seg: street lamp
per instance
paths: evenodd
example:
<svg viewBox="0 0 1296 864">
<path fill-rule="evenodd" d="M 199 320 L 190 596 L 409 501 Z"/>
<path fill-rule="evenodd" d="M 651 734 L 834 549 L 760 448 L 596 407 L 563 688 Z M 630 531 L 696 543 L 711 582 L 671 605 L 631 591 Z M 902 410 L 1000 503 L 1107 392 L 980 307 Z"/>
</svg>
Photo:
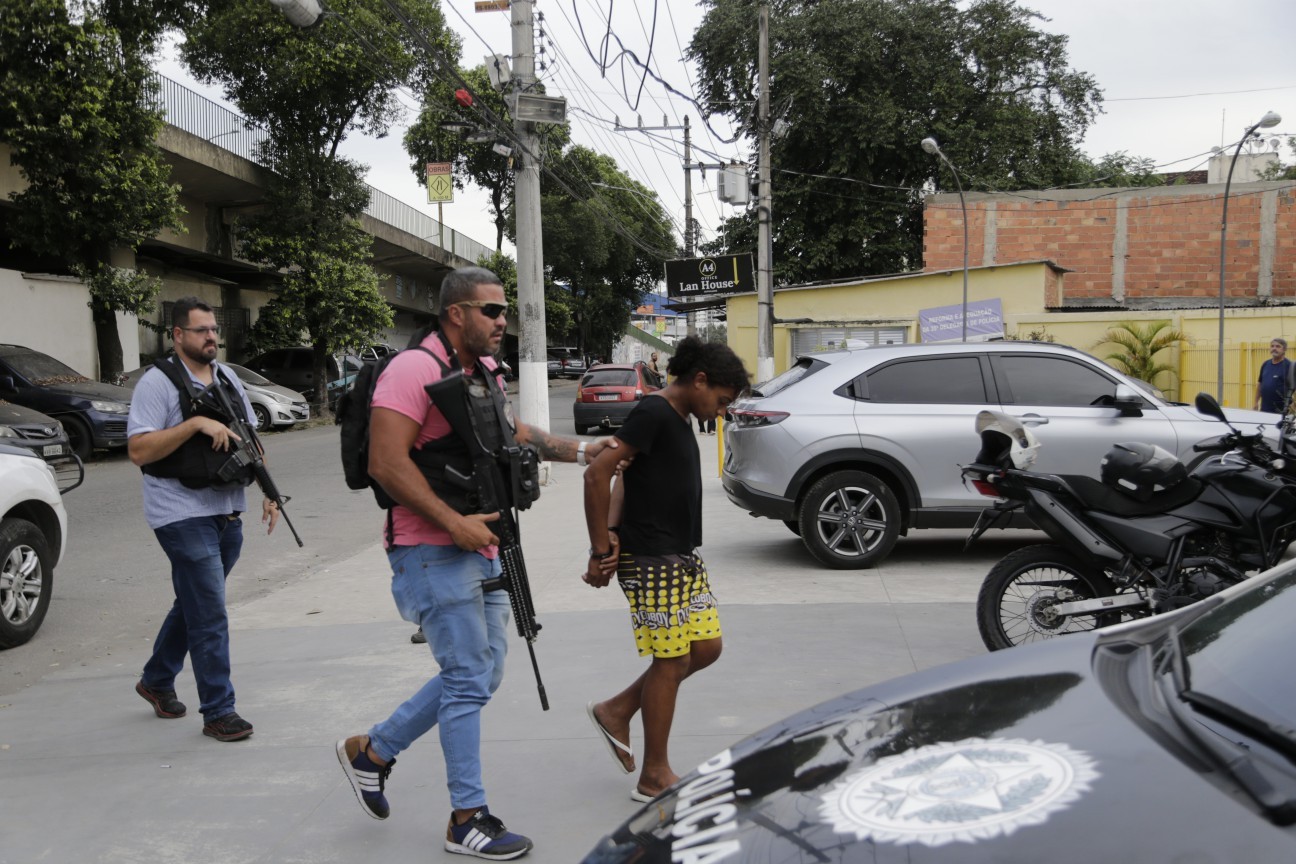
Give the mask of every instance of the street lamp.
<svg viewBox="0 0 1296 864">
<path fill-rule="evenodd" d="M 921 142 L 921 148 L 930 155 L 936 155 L 947 165 L 954 177 L 959 196 L 963 222 L 963 263 L 962 274 L 963 278 L 962 313 L 961 317 L 962 325 L 962 341 L 967 342 L 967 327 L 969 230 L 966 204 L 958 172 L 955 167 L 940 148 L 936 140 L 932 137 L 926 137 Z"/>
<path fill-rule="evenodd" d="M 318 0 L 270 0 L 271 4 L 277 7 L 294 26 L 303 29 L 309 29 L 321 21 L 325 14 Z"/>
<path fill-rule="evenodd" d="M 1239 141 L 1231 159 L 1223 195 L 1220 246 L 1219 281 L 1219 303 L 1218 366 L 1217 400 L 1223 405 L 1224 371 L 1225 305 L 1225 272 L 1227 221 L 1229 193 L 1233 171 L 1242 146 L 1258 128 L 1272 128 L 1281 122 L 1281 116 L 1270 110 L 1259 121 L 1248 128 Z"/>
</svg>

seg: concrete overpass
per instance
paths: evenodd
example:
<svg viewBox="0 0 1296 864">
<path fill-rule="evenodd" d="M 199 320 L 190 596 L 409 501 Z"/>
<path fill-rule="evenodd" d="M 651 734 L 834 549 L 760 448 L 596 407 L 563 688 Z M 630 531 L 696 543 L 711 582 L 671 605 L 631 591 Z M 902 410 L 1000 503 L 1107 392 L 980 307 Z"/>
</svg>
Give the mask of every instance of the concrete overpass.
<svg viewBox="0 0 1296 864">
<path fill-rule="evenodd" d="M 262 203 L 269 171 L 255 160 L 256 146 L 267 134 L 226 108 L 172 80 L 160 76 L 160 99 L 168 120 L 157 139 L 171 168 L 171 181 L 179 185 L 186 232 L 166 230 L 142 244 L 133 259 L 126 251 L 116 257 L 117 266 L 138 267 L 162 279 L 163 285 L 153 323 L 162 324 L 166 301 L 197 294 L 217 308 L 229 359 L 241 359 L 244 338 L 259 308 L 271 299 L 280 275 L 239 257 L 236 219 Z M 451 269 L 472 264 L 493 250 L 371 186 L 370 202 L 360 220 L 373 239 L 371 264 L 379 275 L 382 293 L 395 312 L 396 322 L 387 340 L 399 345 L 432 314 L 442 277 Z M 12 271 L 0 277 L 0 288 L 25 297 L 14 282 L 30 282 L 34 274 L 60 270 L 57 262 L 43 261 L 8 250 L 0 250 L 0 267 Z M 0 143 L 0 202 L 23 185 L 22 177 L 9 164 L 7 148 Z M 144 355 L 156 354 L 167 347 L 152 329 L 138 326 L 138 351 Z M 131 357 L 134 327 L 124 320 L 121 327 L 127 368 L 133 368 Z M 50 322 L 52 317 L 27 303 L 9 306 L 36 321 Z M 62 316 L 79 305 L 62 299 Z M 61 326 L 79 330 L 76 321 L 63 321 Z M 75 288 L 64 283 L 57 288 L 64 293 Z M 46 341 L 31 334 L 27 343 Z M 27 329 L 15 319 L 13 329 Z"/>
</svg>

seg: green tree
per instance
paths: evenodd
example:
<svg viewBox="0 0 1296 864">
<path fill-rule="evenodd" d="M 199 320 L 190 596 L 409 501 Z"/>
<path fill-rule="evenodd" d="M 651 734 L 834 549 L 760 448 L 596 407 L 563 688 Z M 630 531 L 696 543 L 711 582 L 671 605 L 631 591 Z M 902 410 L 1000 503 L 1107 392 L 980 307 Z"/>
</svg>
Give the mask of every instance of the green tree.
<svg viewBox="0 0 1296 864">
<path fill-rule="evenodd" d="M 478 260 L 477 265 L 491 271 L 499 277 L 504 288 L 509 308 L 509 316 L 515 318 L 518 312 L 518 296 L 516 263 L 513 258 L 502 252 L 497 251 L 488 256 L 483 256 Z"/>
<path fill-rule="evenodd" d="M 920 140 L 933 135 L 964 174 L 964 187 L 1004 189 L 1035 188 L 1080 181 L 1090 166 L 1077 144 L 1099 109 L 1101 95 L 1092 77 L 1068 68 L 1065 37 L 1043 33 L 1035 27 L 1040 15 L 1002 0 L 772 0 L 769 31 L 772 111 L 788 130 L 772 144 L 774 263 L 777 281 L 792 282 L 895 272 L 917 268 L 921 259 L 921 191 L 931 185 L 953 191 L 953 180 L 941 162 L 920 149 Z M 700 96 L 709 113 L 727 116 L 752 140 L 757 135 L 757 0 L 703 0 L 706 11 L 687 52 L 698 63 Z M 752 231 L 739 224 L 726 225 L 732 248 L 752 248 Z"/>
<path fill-rule="evenodd" d="M 1080 185 L 1096 188 L 1140 187 L 1165 185 L 1161 175 L 1155 173 L 1155 164 L 1151 158 L 1131 156 L 1123 150 L 1107 155 L 1098 160 L 1087 164 L 1083 161 L 1077 164 L 1077 171 L 1081 176 L 1070 185 Z"/>
<path fill-rule="evenodd" d="M 326 406 L 326 357 L 344 346 L 366 343 L 392 323 L 391 313 L 378 288 L 378 277 L 368 264 L 370 241 L 358 222 L 370 192 L 361 179 L 363 166 L 338 156 L 338 148 L 349 133 L 384 135 L 403 110 L 395 92 L 401 85 L 422 89 L 435 77 L 437 59 L 421 48 L 415 33 L 394 18 L 381 0 L 330 0 L 330 14 L 309 31 L 298 31 L 265 0 L 208 0 L 204 15 L 187 30 L 181 54 L 192 72 L 203 82 L 218 84 L 249 120 L 268 130 L 259 156 L 273 170 L 263 210 L 245 219 L 242 255 L 288 272 L 281 289 L 265 310 L 268 322 L 254 334 L 263 345 L 269 336 L 302 332 L 313 349 L 317 402 Z M 428 34 L 446 56 L 458 57 L 458 41 L 446 28 L 438 6 L 420 2 L 405 8 L 419 34 Z"/>
<path fill-rule="evenodd" d="M 501 251 L 505 236 L 511 236 L 511 216 L 514 176 L 512 159 L 494 150 L 497 143 L 513 146 L 506 132 L 513 122 L 502 92 L 491 87 L 485 66 L 478 66 L 460 73 L 473 100 L 473 107 L 464 107 L 454 98 L 459 82 L 450 76 L 432 80 L 423 94 L 423 107 L 415 123 L 407 130 L 404 143 L 413 160 L 412 169 L 420 182 L 425 183 L 425 165 L 429 162 L 451 162 L 454 187 L 462 190 L 469 181 L 486 191 L 490 198 L 490 215 L 496 226 L 496 251 Z M 541 153 L 558 156 L 570 138 L 566 125 L 544 124 L 539 126 Z M 497 119 L 505 128 L 501 129 L 488 123 L 488 115 Z"/>
<path fill-rule="evenodd" d="M 88 285 L 101 374 L 106 379 L 124 370 L 115 312 L 142 314 L 151 310 L 160 282 L 138 270 L 112 266 L 113 251 L 133 250 L 164 227 L 182 230 L 177 192 L 155 140 L 162 123 L 149 62 L 163 28 L 182 21 L 184 4 L 159 2 L 95 2 L 91 0 L 30 0 L 5 3 L 0 19 L 0 139 L 7 143 L 27 187 L 10 195 L 15 210 L 8 221 L 10 244 L 59 260 Z"/>
<path fill-rule="evenodd" d="M 467 108 L 454 101 L 454 81 L 440 80 L 432 83 L 424 95 L 423 106 L 417 119 L 405 133 L 404 144 L 413 160 L 412 170 L 421 183 L 426 183 L 425 167 L 428 162 L 451 162 L 454 187 L 460 191 L 470 181 L 487 192 L 490 198 L 490 215 L 496 226 L 496 251 L 501 252 L 508 222 L 507 208 L 512 196 L 514 174 L 509 160 L 492 149 L 493 141 L 468 141 L 469 137 L 481 129 L 481 108 L 485 108 L 506 122 L 509 115 L 501 93 L 491 88 L 484 66 L 479 66 L 461 73 L 468 84 L 476 109 Z"/>
<path fill-rule="evenodd" d="M 584 352 L 611 356 L 612 346 L 629 324 L 631 313 L 642 297 L 661 277 L 664 260 L 677 255 L 678 248 L 671 223 L 655 194 L 619 170 L 612 158 L 575 145 L 550 162 L 554 177 L 542 177 L 542 196 L 544 260 L 551 279 L 561 288 L 546 292 L 546 319 L 554 316 L 562 298 L 572 310 L 573 340 Z M 562 337 L 550 326 L 550 335 Z"/>
<path fill-rule="evenodd" d="M 1158 386 L 1158 379 L 1167 376 L 1177 378 L 1176 367 L 1157 360 L 1158 354 L 1191 338 L 1186 333 L 1173 327 L 1168 320 L 1141 322 L 1121 322 L 1107 331 L 1093 347 L 1098 348 L 1104 345 L 1112 345 L 1116 348 L 1102 358 L 1110 365 L 1132 377 Z"/>
<path fill-rule="evenodd" d="M 703 341 L 723 344 L 727 344 L 727 324 L 709 324 L 702 328 L 699 334 Z"/>
<path fill-rule="evenodd" d="M 1260 179 L 1268 181 L 1287 180 L 1296 179 L 1296 162 L 1289 164 L 1283 163 L 1280 157 L 1260 172 Z M 1288 136 L 1286 142 L 1289 151 L 1296 157 L 1296 136 Z"/>
</svg>

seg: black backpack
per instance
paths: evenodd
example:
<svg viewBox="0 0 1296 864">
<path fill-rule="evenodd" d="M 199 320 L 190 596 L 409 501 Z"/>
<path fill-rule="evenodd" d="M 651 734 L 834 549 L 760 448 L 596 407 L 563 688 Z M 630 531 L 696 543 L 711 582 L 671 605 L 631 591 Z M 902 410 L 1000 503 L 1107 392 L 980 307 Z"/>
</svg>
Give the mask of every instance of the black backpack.
<svg viewBox="0 0 1296 864">
<path fill-rule="evenodd" d="M 349 489 L 358 490 L 369 488 L 378 489 L 368 474 L 370 418 L 371 403 L 376 384 L 381 374 L 399 352 L 394 352 L 378 359 L 365 361 L 358 372 L 352 388 L 340 397 L 336 411 L 336 422 L 340 424 L 341 458 L 345 481 Z M 439 360 L 434 354 L 420 345 L 432 329 L 426 328 L 416 333 L 405 350 L 421 350 Z"/>
</svg>

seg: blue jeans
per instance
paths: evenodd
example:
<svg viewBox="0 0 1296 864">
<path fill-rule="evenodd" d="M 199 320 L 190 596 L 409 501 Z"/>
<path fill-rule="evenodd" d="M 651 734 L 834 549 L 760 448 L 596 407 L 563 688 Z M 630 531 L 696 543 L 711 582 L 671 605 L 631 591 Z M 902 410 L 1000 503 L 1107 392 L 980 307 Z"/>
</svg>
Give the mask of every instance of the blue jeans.
<svg viewBox="0 0 1296 864">
<path fill-rule="evenodd" d="M 183 667 L 186 652 L 190 657 L 204 720 L 210 722 L 234 712 L 235 697 L 230 677 L 229 637 L 225 597 L 225 580 L 240 556 L 243 537 L 241 520 L 222 515 L 189 518 L 155 529 L 155 535 L 171 562 L 173 587 L 176 599 L 162 624 L 155 641 L 152 655 L 142 671 L 143 686 L 157 690 L 174 690 L 175 679 Z"/>
<path fill-rule="evenodd" d="M 451 803 L 454 809 L 471 809 L 487 804 L 481 776 L 480 743 L 480 712 L 502 680 L 506 653 L 510 603 L 505 590 L 483 592 L 482 581 L 499 576 L 500 562 L 451 546 L 419 545 L 393 548 L 387 553 L 393 570 L 392 593 L 403 619 L 421 625 L 440 672 L 394 712 L 368 732 L 373 751 L 384 760 L 391 760 L 438 723 Z"/>
</svg>

